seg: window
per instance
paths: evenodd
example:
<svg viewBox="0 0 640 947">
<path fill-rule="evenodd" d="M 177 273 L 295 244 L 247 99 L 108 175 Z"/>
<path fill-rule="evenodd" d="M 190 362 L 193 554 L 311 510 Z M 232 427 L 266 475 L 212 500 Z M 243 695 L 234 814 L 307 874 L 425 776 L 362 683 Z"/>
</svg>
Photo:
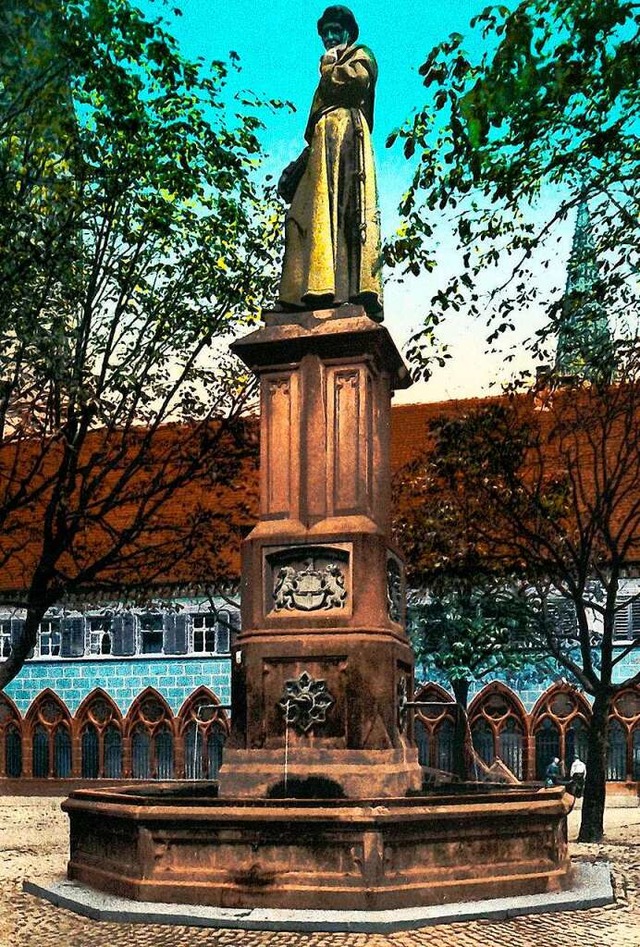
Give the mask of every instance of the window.
<svg viewBox="0 0 640 947">
<path fill-rule="evenodd" d="M 415 739 L 418 750 L 418 761 L 421 766 L 430 766 L 430 733 L 425 727 L 421 719 L 416 718 L 414 724 L 414 729 Z"/>
<path fill-rule="evenodd" d="M 225 735 L 221 729 L 217 727 L 210 728 L 207 738 L 207 751 L 208 773 L 209 779 L 216 779 L 222 766 Z"/>
<path fill-rule="evenodd" d="M 117 707 L 103 691 L 99 690 L 82 704 L 77 719 L 81 734 L 81 770 L 84 778 L 120 778 L 122 769 L 122 740 L 119 725 L 120 716 Z"/>
<path fill-rule="evenodd" d="M 10 726 L 7 730 L 5 736 L 5 771 L 7 777 L 16 778 L 22 776 L 22 738 L 17 726 Z"/>
<path fill-rule="evenodd" d="M 11 651 L 11 623 L 10 619 L 0 621 L 0 660 L 8 657 Z"/>
<path fill-rule="evenodd" d="M 112 618 L 103 616 L 90 616 L 88 620 L 88 653 L 91 655 L 108 655 L 112 653 L 112 638 L 111 634 Z"/>
<path fill-rule="evenodd" d="M 71 774 L 72 767 L 71 744 L 70 734 L 68 730 L 65 726 L 61 725 L 55 730 L 54 741 L 53 776 L 57 778 L 68 778 Z"/>
<path fill-rule="evenodd" d="M 132 764 L 132 775 L 134 779 L 151 779 L 151 738 L 143 725 L 138 725 L 133 732 L 131 742 Z"/>
<path fill-rule="evenodd" d="M 586 762 L 588 758 L 588 743 L 589 731 L 586 723 L 580 718 L 576 717 L 567 730 L 565 734 L 565 758 L 566 766 L 570 767 L 576 757 L 579 757 L 582 761 Z"/>
<path fill-rule="evenodd" d="M 216 653 L 216 616 L 212 613 L 206 614 L 198 614 L 193 616 L 193 651 L 196 653 Z"/>
<path fill-rule="evenodd" d="M 120 778 L 122 774 L 122 738 L 120 732 L 114 723 L 107 727 L 104 733 L 104 776 L 107 778 Z"/>
<path fill-rule="evenodd" d="M 560 732 L 558 726 L 548 717 L 543 719 L 541 724 L 535 733 L 536 777 L 540 780 L 544 779 L 547 768 L 555 757 L 561 758 L 560 737 Z"/>
<path fill-rule="evenodd" d="M 219 727 L 215 726 L 205 730 L 194 721 L 186 727 L 184 734 L 185 774 L 186 779 L 216 779 L 222 764 L 225 734 Z"/>
<path fill-rule="evenodd" d="M 156 777 L 161 780 L 173 779 L 173 736 L 168 726 L 164 726 L 156 731 L 154 741 L 155 745 L 156 771 Z"/>
<path fill-rule="evenodd" d="M 632 778 L 635 780 L 640 780 L 640 727 L 636 727 L 632 734 Z"/>
<path fill-rule="evenodd" d="M 203 754 L 203 738 L 198 724 L 194 721 L 185 727 L 184 736 L 185 779 L 204 779 Z"/>
<path fill-rule="evenodd" d="M 193 639 L 192 649 L 194 653 L 221 654 L 228 654 L 230 650 L 230 644 L 232 623 L 230 614 L 226 610 L 218 613 L 212 612 L 192 615 Z"/>
<path fill-rule="evenodd" d="M 132 776 L 136 779 L 172 779 L 174 770 L 173 718 L 169 707 L 152 689 L 148 689 L 137 701 L 130 711 Z"/>
<path fill-rule="evenodd" d="M 191 697 L 181 712 L 178 731 L 183 737 L 185 774 L 186 779 L 216 779 L 221 765 L 225 737 L 228 732 L 228 721 L 215 696 L 204 687 Z"/>
<path fill-rule="evenodd" d="M 523 777 L 523 735 L 521 726 L 513 717 L 509 717 L 506 723 L 499 733 L 498 738 L 498 754 L 502 760 L 514 775 L 521 780 Z"/>
<path fill-rule="evenodd" d="M 55 694 L 47 689 L 35 700 L 29 711 L 27 719 L 27 727 L 32 726 L 32 776 L 40 778 L 68 778 L 72 771 L 72 745 L 70 733 L 70 720 L 66 708 Z"/>
<path fill-rule="evenodd" d="M 99 738 L 97 729 L 93 724 L 88 724 L 85 728 L 82 734 L 81 747 L 81 774 L 83 778 L 97 779 L 99 775 Z"/>
<path fill-rule="evenodd" d="M 472 740 L 475 751 L 485 764 L 490 765 L 493 763 L 495 757 L 493 731 L 487 721 L 483 719 L 479 719 L 472 725 Z"/>
<path fill-rule="evenodd" d="M 34 730 L 32 744 L 32 772 L 34 777 L 47 778 L 49 774 L 49 739 L 47 731 L 42 725 L 38 725 Z"/>
<path fill-rule="evenodd" d="M 139 616 L 140 638 L 140 651 L 144 654 L 163 654 L 163 615 L 160 613 L 145 613 Z"/>
<path fill-rule="evenodd" d="M 62 635 L 61 634 L 61 623 L 59 618 L 51 618 L 40 621 L 39 632 L 39 657 L 56 657 L 60 656 Z"/>
<path fill-rule="evenodd" d="M 613 634 L 614 640 L 619 640 L 628 641 L 640 638 L 640 600 L 635 600 L 631 601 L 623 598 L 617 602 L 617 609 L 614 621 L 614 630 Z"/>
<path fill-rule="evenodd" d="M 449 773 L 453 771 L 453 762 L 454 740 L 455 728 L 451 719 L 447 716 L 436 731 L 436 767 L 439 769 Z"/>
<path fill-rule="evenodd" d="M 133 730 L 131 743 L 132 753 L 132 776 L 136 779 L 156 779 L 165 780 L 173 778 L 173 737 L 167 725 L 156 730 L 154 734 L 150 734 L 142 723 Z"/>
<path fill-rule="evenodd" d="M 624 781 L 627 777 L 626 759 L 627 753 L 627 741 L 625 728 L 618 720 L 614 719 L 609 722 L 607 753 L 607 769 L 606 778 L 610 781 Z"/>
</svg>

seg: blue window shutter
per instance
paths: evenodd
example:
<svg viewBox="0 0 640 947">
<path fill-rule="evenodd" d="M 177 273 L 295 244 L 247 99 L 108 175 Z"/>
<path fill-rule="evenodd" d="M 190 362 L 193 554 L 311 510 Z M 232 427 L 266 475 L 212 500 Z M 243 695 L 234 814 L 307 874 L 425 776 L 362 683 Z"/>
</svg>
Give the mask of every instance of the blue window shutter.
<svg viewBox="0 0 640 947">
<path fill-rule="evenodd" d="M 11 620 L 11 630 L 12 646 L 17 645 L 23 635 L 24 631 L 25 622 L 23 619 L 13 618 Z M 34 656 L 34 649 L 31 649 L 27 656 L 28 660 Z"/>
<path fill-rule="evenodd" d="M 114 615 L 112 627 L 112 653 L 115 655 L 130 656 L 135 654 L 135 616 L 130 612 Z"/>
<path fill-rule="evenodd" d="M 186 654 L 188 651 L 188 617 L 186 613 L 180 613 L 175 616 L 175 654 Z"/>
<path fill-rule="evenodd" d="M 12 647 L 18 644 L 19 640 L 21 639 L 24 627 L 24 620 L 15 618 L 11 618 L 11 639 Z"/>
<path fill-rule="evenodd" d="M 71 643 L 71 619 L 66 618 L 61 622 L 60 629 L 61 640 L 60 649 L 60 656 L 63 657 L 68 658 L 72 656 Z"/>
<path fill-rule="evenodd" d="M 166 612 L 163 617 L 163 650 L 165 654 L 176 654 L 176 621 L 177 615 L 173 612 Z"/>
<path fill-rule="evenodd" d="M 188 636 L 187 615 L 184 613 L 169 612 L 164 614 L 164 629 L 163 648 L 165 654 L 186 654 L 188 650 Z"/>
<path fill-rule="evenodd" d="M 231 636 L 232 642 L 237 634 L 241 629 L 241 618 L 239 609 L 233 609 L 230 613 Z"/>
<path fill-rule="evenodd" d="M 222 654 L 230 652 L 231 635 L 233 627 L 232 622 L 232 618 L 229 612 L 225 610 L 218 613 L 218 617 L 216 633 L 216 652 Z"/>
<path fill-rule="evenodd" d="M 622 597 L 616 600 L 616 610 L 614 618 L 614 625 L 613 636 L 614 640 L 626 640 L 630 637 L 629 608 L 629 601 L 627 597 Z"/>
</svg>

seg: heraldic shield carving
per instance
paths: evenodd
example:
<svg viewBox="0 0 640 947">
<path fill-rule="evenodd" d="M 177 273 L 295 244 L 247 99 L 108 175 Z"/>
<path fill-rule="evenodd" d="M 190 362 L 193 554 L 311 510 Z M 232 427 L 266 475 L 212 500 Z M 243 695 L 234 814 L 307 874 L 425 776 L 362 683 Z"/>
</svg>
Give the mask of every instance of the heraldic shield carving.
<svg viewBox="0 0 640 947">
<path fill-rule="evenodd" d="M 273 576 L 273 607 L 275 611 L 297 610 L 307 612 L 323 610 L 341 609 L 345 606 L 347 599 L 347 563 L 332 554 L 332 550 L 306 550 L 306 555 L 284 561 L 276 559 L 272 562 Z M 344 555 L 341 550 L 335 550 L 339 554 Z"/>
<path fill-rule="evenodd" d="M 308 672 L 303 671 L 298 678 L 286 680 L 283 695 L 278 704 L 285 714 L 286 723 L 293 726 L 302 733 L 309 731 L 314 725 L 325 723 L 327 710 L 335 703 L 335 698 L 328 692 L 325 679 L 314 679 Z"/>
</svg>

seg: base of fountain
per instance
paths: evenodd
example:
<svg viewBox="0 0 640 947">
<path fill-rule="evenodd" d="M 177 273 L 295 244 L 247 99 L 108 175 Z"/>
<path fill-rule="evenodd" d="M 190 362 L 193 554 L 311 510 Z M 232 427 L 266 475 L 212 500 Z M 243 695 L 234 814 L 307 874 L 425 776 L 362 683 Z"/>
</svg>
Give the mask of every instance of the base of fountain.
<svg viewBox="0 0 640 947">
<path fill-rule="evenodd" d="M 310 749 L 296 748 L 295 759 L 287 764 L 287 779 L 299 780 L 314 776 L 332 782 L 343 792 L 338 794 L 354 799 L 371 797 L 372 793 L 381 798 L 402 797 L 413 791 L 420 791 L 424 775 L 418 761 L 418 754 L 415 748 L 403 747 L 396 749 L 360 750 L 325 749 L 314 747 Z M 231 799 L 247 797 L 267 797 L 276 783 L 284 781 L 283 750 L 256 749 L 246 750 L 229 748 L 225 750 L 225 763 L 219 774 L 220 795 Z M 280 773 L 279 780 L 274 779 L 274 773 Z"/>
<path fill-rule="evenodd" d="M 63 805 L 71 820 L 71 854 L 67 876 L 102 891 L 136 900 L 244 908 L 319 908 L 330 910 L 384 910 L 559 890 L 570 883 L 571 873 L 567 847 L 566 816 L 574 800 L 560 787 L 542 790 L 520 787 L 464 794 L 406 798 L 310 800 L 229 799 L 188 796 L 188 788 L 165 784 L 141 791 L 139 787 L 75 791 Z"/>
</svg>

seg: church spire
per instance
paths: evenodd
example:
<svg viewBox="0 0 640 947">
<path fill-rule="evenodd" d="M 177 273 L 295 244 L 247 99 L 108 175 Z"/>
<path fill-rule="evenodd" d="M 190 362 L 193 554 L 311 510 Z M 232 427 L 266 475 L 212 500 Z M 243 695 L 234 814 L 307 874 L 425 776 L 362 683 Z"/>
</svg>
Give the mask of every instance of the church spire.
<svg viewBox="0 0 640 947">
<path fill-rule="evenodd" d="M 578 208 L 571 252 L 567 268 L 567 280 L 559 323 L 555 370 L 558 376 L 576 381 L 610 381 L 613 373 L 613 354 L 612 341 L 607 316 L 601 301 L 599 272 L 592 226 L 585 188 L 583 188 Z"/>
</svg>

